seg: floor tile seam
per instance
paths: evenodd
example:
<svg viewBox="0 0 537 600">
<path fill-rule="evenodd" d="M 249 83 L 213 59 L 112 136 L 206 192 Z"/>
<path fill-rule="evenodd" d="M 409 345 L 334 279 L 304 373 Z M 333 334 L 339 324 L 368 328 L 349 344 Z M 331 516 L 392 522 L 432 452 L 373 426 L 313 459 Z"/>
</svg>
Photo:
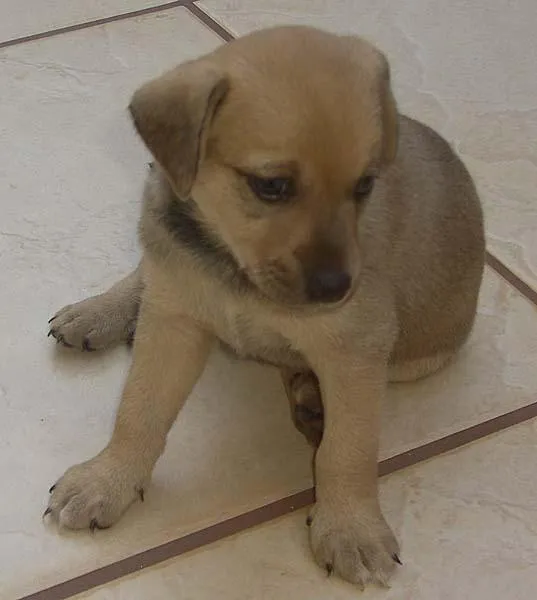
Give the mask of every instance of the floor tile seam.
<svg viewBox="0 0 537 600">
<path fill-rule="evenodd" d="M 18 600 L 64 600 L 102 585 L 111 583 L 118 579 L 180 556 L 260 525 L 264 524 L 311 505 L 314 501 L 314 489 L 307 489 L 223 521 L 120 560 L 90 572 L 23 597 Z M 384 476 L 437 457 L 499 432 L 537 417 L 537 401 L 535 402 L 433 441 L 381 461 L 379 465 L 379 476 Z"/>
<path fill-rule="evenodd" d="M 231 41 L 236 38 L 226 27 L 215 19 L 207 12 L 199 6 L 198 2 L 192 2 L 186 7 L 189 12 L 224 41 L 227 42 Z"/>
<path fill-rule="evenodd" d="M 73 24 L 7 40 L 0 42 L 0 50 L 2 49 L 50 38 L 65 34 L 87 29 L 129 19 L 148 15 L 182 7 L 188 8 L 195 0 L 176 0 L 157 5 L 136 10 Z"/>
<path fill-rule="evenodd" d="M 504 263 L 489 251 L 488 250 L 486 258 L 487 265 L 504 280 L 519 293 L 526 298 L 529 302 L 535 306 L 537 306 L 537 290 L 533 288 L 530 284 L 526 282 Z"/>
</svg>

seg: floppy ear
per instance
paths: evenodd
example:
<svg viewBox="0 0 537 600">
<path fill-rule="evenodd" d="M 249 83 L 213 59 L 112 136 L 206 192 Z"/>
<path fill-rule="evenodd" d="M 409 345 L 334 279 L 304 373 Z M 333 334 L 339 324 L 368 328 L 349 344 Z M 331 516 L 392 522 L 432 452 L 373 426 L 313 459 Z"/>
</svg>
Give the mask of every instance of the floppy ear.
<svg viewBox="0 0 537 600">
<path fill-rule="evenodd" d="M 362 74 L 367 73 L 368 79 L 376 87 L 375 92 L 378 96 L 382 132 L 381 147 L 381 159 L 384 164 L 389 164 L 394 160 L 397 152 L 399 133 L 399 116 L 395 100 L 391 89 L 389 64 L 384 54 L 373 45 L 364 39 L 352 35 L 341 38 L 348 44 L 358 68 Z"/>
<path fill-rule="evenodd" d="M 382 116 L 382 159 L 385 164 L 389 164 L 395 159 L 397 152 L 399 136 L 399 117 L 396 103 L 391 89 L 390 70 L 387 59 L 381 53 L 380 84 L 380 97 Z"/>
<path fill-rule="evenodd" d="M 188 197 L 196 177 L 199 164 L 204 155 L 208 131 L 217 107 L 229 88 L 229 82 L 225 75 L 208 63 L 198 60 L 183 64 L 146 84 L 136 91 L 130 103 L 129 108 L 134 124 L 139 134 L 152 154 L 164 170 L 176 194 L 181 198 Z"/>
</svg>

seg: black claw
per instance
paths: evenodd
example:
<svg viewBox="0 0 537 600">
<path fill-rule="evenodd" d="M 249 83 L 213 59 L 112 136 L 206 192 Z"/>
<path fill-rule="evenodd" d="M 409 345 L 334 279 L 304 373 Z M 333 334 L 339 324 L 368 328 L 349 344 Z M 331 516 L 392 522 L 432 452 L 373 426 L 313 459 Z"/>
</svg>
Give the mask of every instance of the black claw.
<svg viewBox="0 0 537 600">
<path fill-rule="evenodd" d="M 306 522 L 306 524 L 309 528 L 312 525 L 313 521 L 313 517 L 311 515 L 307 517 Z"/>
<path fill-rule="evenodd" d="M 56 484 L 55 484 L 51 486 L 49 490 L 49 494 L 52 494 L 54 491 L 56 487 Z"/>
<path fill-rule="evenodd" d="M 327 563 L 325 566 L 328 578 L 329 577 L 333 574 L 333 572 L 334 568 L 332 563 Z"/>
<path fill-rule="evenodd" d="M 73 348 L 73 345 L 67 342 L 62 334 L 57 334 L 59 335 L 55 338 L 57 343 L 59 344 L 60 343 L 65 347 L 69 348 Z"/>
<path fill-rule="evenodd" d="M 69 348 L 73 348 L 73 345 L 67 342 L 64 337 L 63 334 L 59 334 L 55 336 L 56 342 L 57 344 L 61 344 L 65 347 Z"/>
<path fill-rule="evenodd" d="M 51 515 L 52 509 L 49 507 L 47 507 L 43 514 L 42 519 L 45 519 L 50 513 Z"/>
<path fill-rule="evenodd" d="M 57 317 L 56 315 L 52 317 L 48 320 L 48 323 L 52 323 Z"/>
<path fill-rule="evenodd" d="M 47 337 L 53 336 L 54 334 L 54 330 L 52 329 L 50 329 L 47 335 Z"/>
<path fill-rule="evenodd" d="M 144 489 L 142 488 L 141 488 L 139 489 L 138 490 L 138 494 L 142 503 L 143 502 L 145 501 Z"/>
<path fill-rule="evenodd" d="M 397 563 L 402 566 L 403 564 L 400 559 L 398 555 L 397 554 L 393 554 L 392 557 L 393 560 Z"/>
<path fill-rule="evenodd" d="M 94 534 L 95 530 L 104 530 L 109 528 L 109 526 L 103 526 L 98 523 L 97 519 L 93 518 L 90 522 L 89 528 L 92 534 L 93 532 Z"/>
<path fill-rule="evenodd" d="M 84 338 L 82 342 L 82 349 L 87 352 L 91 352 L 95 351 L 95 349 L 91 347 L 90 343 L 88 338 Z"/>
</svg>

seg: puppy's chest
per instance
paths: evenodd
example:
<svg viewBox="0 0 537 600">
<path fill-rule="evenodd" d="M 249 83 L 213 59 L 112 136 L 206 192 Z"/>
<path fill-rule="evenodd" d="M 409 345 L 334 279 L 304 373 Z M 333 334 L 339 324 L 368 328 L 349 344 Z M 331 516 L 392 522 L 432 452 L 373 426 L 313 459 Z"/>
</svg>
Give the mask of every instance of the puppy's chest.
<svg viewBox="0 0 537 600">
<path fill-rule="evenodd" d="M 235 309 L 220 314 L 215 327 L 217 335 L 227 347 L 240 357 L 278 366 L 298 367 L 303 365 L 304 361 L 298 351 L 294 350 L 290 341 L 281 333 L 257 315 Z"/>
<path fill-rule="evenodd" d="M 240 295 L 230 291 L 217 280 L 208 277 L 200 280 L 197 270 L 183 269 L 180 279 L 181 286 L 171 288 L 169 302 L 177 302 L 178 297 L 182 299 L 183 309 L 194 318 L 207 326 L 223 344 L 237 356 L 277 366 L 297 368 L 304 367 L 306 362 L 292 344 L 295 319 L 290 316 L 278 313 L 271 307 L 255 298 Z M 184 290 L 190 291 L 185 295 Z"/>
</svg>

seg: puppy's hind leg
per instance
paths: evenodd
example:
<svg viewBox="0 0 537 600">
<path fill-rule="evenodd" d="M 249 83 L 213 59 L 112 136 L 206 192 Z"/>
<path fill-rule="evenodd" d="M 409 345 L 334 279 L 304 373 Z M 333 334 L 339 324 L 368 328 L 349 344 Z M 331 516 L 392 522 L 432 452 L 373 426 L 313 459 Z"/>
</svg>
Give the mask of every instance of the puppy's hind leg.
<svg viewBox="0 0 537 600">
<path fill-rule="evenodd" d="M 137 269 L 111 287 L 108 291 L 63 308 L 49 321 L 50 325 L 49 335 L 65 346 L 72 347 L 87 351 L 103 349 L 122 342 L 131 343 L 134 337 L 143 284 L 140 264 Z"/>
<path fill-rule="evenodd" d="M 291 416 L 294 424 L 298 431 L 303 434 L 314 449 L 318 448 L 321 442 L 324 428 L 324 419 L 322 398 L 318 380 L 314 373 L 310 370 L 298 371 L 294 369 L 282 368 L 281 374 L 291 411 Z"/>
</svg>

